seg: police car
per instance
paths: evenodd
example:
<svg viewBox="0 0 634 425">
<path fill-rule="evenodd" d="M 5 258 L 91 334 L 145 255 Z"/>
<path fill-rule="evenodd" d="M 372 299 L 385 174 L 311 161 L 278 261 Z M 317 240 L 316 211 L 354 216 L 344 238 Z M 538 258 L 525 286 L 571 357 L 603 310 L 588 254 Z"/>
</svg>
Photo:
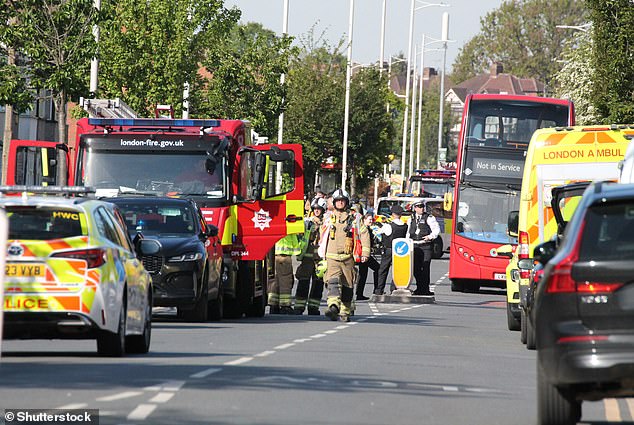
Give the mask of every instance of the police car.
<svg viewBox="0 0 634 425">
<path fill-rule="evenodd" d="M 108 356 L 120 356 L 125 352 L 146 353 L 150 348 L 152 300 L 151 279 L 137 255 L 158 252 L 160 243 L 150 240 L 137 241 L 136 248 L 128 236 L 122 216 L 114 205 L 94 199 L 68 196 L 90 193 L 89 188 L 6 187 L 0 187 L 0 193 L 14 193 L 23 191 L 22 196 L 5 196 L 0 199 L 0 207 L 6 211 L 9 225 L 5 273 L 4 324 L 4 339 L 97 339 L 97 353 Z M 35 192 L 42 194 L 61 194 L 67 196 L 30 196 Z"/>
</svg>

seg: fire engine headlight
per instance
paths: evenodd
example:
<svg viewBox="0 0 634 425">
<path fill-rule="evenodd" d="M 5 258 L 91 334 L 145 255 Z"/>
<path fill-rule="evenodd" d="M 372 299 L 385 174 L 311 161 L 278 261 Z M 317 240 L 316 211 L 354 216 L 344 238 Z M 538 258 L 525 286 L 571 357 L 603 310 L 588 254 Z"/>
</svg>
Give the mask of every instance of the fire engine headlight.
<svg viewBox="0 0 634 425">
<path fill-rule="evenodd" d="M 198 252 L 194 253 L 186 253 L 181 255 L 170 257 L 169 257 L 167 261 L 170 262 L 177 262 L 192 261 L 196 261 L 201 259 L 202 258 L 202 254 Z"/>
</svg>

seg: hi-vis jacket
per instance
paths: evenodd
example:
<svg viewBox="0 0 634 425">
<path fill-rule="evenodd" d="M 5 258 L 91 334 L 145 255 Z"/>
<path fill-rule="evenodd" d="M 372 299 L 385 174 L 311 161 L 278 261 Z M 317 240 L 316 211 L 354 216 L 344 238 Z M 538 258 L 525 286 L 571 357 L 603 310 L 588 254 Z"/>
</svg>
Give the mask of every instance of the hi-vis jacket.
<svg viewBox="0 0 634 425">
<path fill-rule="evenodd" d="M 275 245 L 275 255 L 287 255 L 285 256 L 299 255 L 301 252 L 301 247 L 300 243 L 298 239 L 298 235 L 294 234 L 290 234 L 283 238 L 278 241 Z"/>
<path fill-rule="evenodd" d="M 320 259 L 316 248 L 318 247 L 320 240 L 320 230 L 323 224 L 323 215 L 319 217 L 313 216 L 305 218 L 305 232 L 301 241 L 300 240 L 301 253 L 297 258 L 302 261 L 303 258 Z"/>
<path fill-rule="evenodd" d="M 361 218 L 349 210 L 341 211 L 334 210 L 329 216 L 325 218 L 321 231 L 320 242 L 318 251 L 319 257 L 342 261 L 352 257 L 355 241 L 355 232 L 358 236 L 358 241 L 361 245 L 361 256 L 370 257 L 370 236 L 367 227 L 361 225 Z"/>
</svg>

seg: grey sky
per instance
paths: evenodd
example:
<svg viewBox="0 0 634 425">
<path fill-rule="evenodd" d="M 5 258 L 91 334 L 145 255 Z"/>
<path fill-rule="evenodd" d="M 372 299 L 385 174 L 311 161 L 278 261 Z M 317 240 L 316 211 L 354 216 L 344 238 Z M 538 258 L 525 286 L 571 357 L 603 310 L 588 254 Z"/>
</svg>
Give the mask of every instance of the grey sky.
<svg viewBox="0 0 634 425">
<path fill-rule="evenodd" d="M 501 5 L 502 0 L 443 0 L 451 7 L 441 7 L 433 6 L 421 8 L 415 12 L 414 23 L 414 43 L 420 46 L 423 32 L 428 37 L 441 38 L 441 21 L 443 12 L 449 12 L 449 38 L 456 41 L 448 44 L 447 55 L 447 70 L 451 71 L 451 66 L 461 46 L 480 30 L 480 18 Z M 349 17 L 349 0 L 289 0 L 289 14 L 288 29 L 290 34 L 297 37 L 307 34 L 311 27 L 315 25 L 315 37 L 322 34 L 332 44 L 336 44 L 341 37 L 347 40 Z M 354 62 L 361 63 L 377 62 L 380 54 L 381 19 L 383 0 L 355 0 L 352 58 Z M 403 52 L 406 56 L 408 47 L 410 7 L 411 0 L 387 0 L 385 39 L 385 61 L 389 60 L 389 56 Z M 278 33 L 282 32 L 283 8 L 284 0 L 225 0 L 225 6 L 230 7 L 236 5 L 242 12 L 242 22 L 257 22 Z M 423 65 L 438 68 L 442 67 L 442 53 L 438 51 L 426 51 Z M 438 48 L 440 43 L 427 45 L 427 49 Z M 426 2 L 417 1 L 418 8 Z M 440 3 L 433 0 L 428 3 Z M 420 55 L 416 65 L 420 64 Z"/>
</svg>

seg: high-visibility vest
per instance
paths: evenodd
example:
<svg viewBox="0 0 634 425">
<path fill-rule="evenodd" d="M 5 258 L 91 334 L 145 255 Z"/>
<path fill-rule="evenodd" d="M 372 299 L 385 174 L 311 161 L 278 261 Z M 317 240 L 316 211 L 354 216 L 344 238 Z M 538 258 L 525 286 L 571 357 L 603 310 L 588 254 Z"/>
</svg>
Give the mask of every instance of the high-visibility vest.
<svg viewBox="0 0 634 425">
<path fill-rule="evenodd" d="M 301 253 L 301 246 L 299 242 L 298 238 L 296 234 L 290 234 L 278 241 L 275 245 L 275 255 L 297 255 Z"/>
</svg>

